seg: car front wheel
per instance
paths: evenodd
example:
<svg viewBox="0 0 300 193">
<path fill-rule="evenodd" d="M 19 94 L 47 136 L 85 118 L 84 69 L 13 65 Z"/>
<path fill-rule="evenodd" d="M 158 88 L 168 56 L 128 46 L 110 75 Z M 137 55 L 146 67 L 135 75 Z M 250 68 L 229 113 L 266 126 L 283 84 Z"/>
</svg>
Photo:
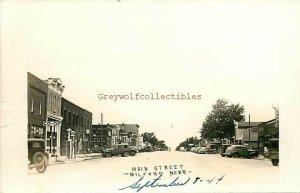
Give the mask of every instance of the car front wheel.
<svg viewBox="0 0 300 193">
<path fill-rule="evenodd" d="M 123 156 L 124 154 L 124 157 L 128 157 L 129 155 L 129 153 L 128 152 L 124 152 Z"/>
<path fill-rule="evenodd" d="M 47 159 L 42 152 L 36 152 L 33 157 L 33 163 L 35 164 L 36 170 L 40 173 L 44 173 L 47 167 L 46 165 Z"/>
<path fill-rule="evenodd" d="M 113 155 L 109 152 L 107 152 L 103 155 L 106 157 L 111 157 Z"/>
<path fill-rule="evenodd" d="M 45 165 L 39 166 L 37 166 L 36 169 L 38 173 L 44 173 L 46 171 L 47 167 L 47 165 L 43 164 Z"/>
<path fill-rule="evenodd" d="M 130 154 L 131 156 L 135 156 L 136 154 L 136 152 L 135 151 L 131 151 Z"/>
<path fill-rule="evenodd" d="M 273 159 L 271 160 L 273 165 L 274 166 L 278 166 L 279 160 L 277 159 Z"/>
</svg>

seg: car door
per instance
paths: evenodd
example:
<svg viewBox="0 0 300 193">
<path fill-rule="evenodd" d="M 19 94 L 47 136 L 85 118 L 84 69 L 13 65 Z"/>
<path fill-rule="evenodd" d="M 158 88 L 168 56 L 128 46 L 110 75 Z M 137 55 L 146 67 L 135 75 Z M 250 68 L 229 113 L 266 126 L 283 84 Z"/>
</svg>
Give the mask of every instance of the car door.
<svg viewBox="0 0 300 193">
<path fill-rule="evenodd" d="M 248 158 L 249 156 L 249 152 L 247 148 L 248 147 L 241 147 L 240 153 L 241 151 L 240 155 L 241 157 L 245 157 Z"/>
<path fill-rule="evenodd" d="M 117 155 L 117 153 L 118 155 L 120 151 L 120 147 L 122 146 L 118 145 L 113 149 L 113 154 Z"/>
</svg>

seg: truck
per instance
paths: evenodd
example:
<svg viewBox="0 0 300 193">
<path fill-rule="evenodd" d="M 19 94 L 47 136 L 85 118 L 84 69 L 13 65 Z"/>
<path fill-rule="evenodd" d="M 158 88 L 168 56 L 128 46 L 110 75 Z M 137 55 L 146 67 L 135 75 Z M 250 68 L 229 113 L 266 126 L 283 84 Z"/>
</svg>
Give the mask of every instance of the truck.
<svg viewBox="0 0 300 193">
<path fill-rule="evenodd" d="M 117 144 L 116 146 L 112 148 L 104 149 L 102 153 L 103 155 L 103 157 L 120 156 L 120 155 L 124 157 L 128 157 L 129 155 L 131 156 L 135 156 L 138 152 L 135 148 L 131 147 L 130 148 L 128 144 Z"/>
<path fill-rule="evenodd" d="M 269 144 L 269 151 L 268 149 L 269 158 L 270 158 L 273 165 L 273 166 L 277 166 L 279 163 L 279 139 L 277 138 L 272 138 L 274 139 L 270 139 Z"/>
</svg>

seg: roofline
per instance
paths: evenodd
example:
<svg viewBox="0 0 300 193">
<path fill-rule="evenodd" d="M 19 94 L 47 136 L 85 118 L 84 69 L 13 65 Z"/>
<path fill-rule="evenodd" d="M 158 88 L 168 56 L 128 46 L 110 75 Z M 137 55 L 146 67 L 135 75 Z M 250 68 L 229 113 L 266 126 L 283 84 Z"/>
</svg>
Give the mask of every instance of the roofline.
<svg viewBox="0 0 300 193">
<path fill-rule="evenodd" d="M 92 114 L 93 113 L 88 110 L 82 107 L 81 107 L 78 105 L 63 97 L 61 98 L 72 104 L 80 108 L 81 109 L 86 111 Z"/>
<path fill-rule="evenodd" d="M 46 85 L 48 84 L 43 80 L 30 72 L 27 72 L 27 77 L 28 75 L 32 76 L 37 79 L 44 83 Z"/>
</svg>

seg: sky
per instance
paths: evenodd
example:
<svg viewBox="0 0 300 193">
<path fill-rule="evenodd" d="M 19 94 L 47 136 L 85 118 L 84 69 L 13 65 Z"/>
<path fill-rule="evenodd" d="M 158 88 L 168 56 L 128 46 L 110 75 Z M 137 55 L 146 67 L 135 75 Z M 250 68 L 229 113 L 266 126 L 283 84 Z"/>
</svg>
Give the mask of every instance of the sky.
<svg viewBox="0 0 300 193">
<path fill-rule="evenodd" d="M 2 40 L 5 46 L 4 54 L 9 62 L 16 64 L 42 79 L 50 77 L 61 78 L 65 88 L 62 96 L 93 113 L 93 124 L 98 124 L 101 119 L 100 114 L 104 113 L 104 123 L 117 123 L 140 124 L 140 132 L 155 132 L 156 136 L 174 149 L 179 143 L 192 136 L 198 136 L 202 123 L 217 99 L 224 98 L 231 103 L 244 105 L 246 118 L 251 114 L 251 121 L 267 121 L 276 117 L 272 105 L 280 106 L 287 98 L 285 91 L 289 92 L 292 84 L 299 82 L 299 68 L 297 62 L 300 57 L 295 48 L 300 44 L 299 34 L 300 30 L 297 22 L 299 5 L 293 7 L 278 3 L 225 3 L 188 1 L 187 3 L 150 2 L 135 3 L 131 1 L 118 3 L 100 2 L 48 2 L 25 3 L 21 6 L 7 6 L 3 14 L 4 18 L 1 25 L 5 27 L 2 33 L 6 38 Z M 201 95 L 201 100 L 191 101 L 144 101 L 140 100 L 130 101 L 106 101 L 98 99 L 98 94 L 121 94 L 136 93 L 147 94 L 152 92 L 161 94 L 186 93 Z"/>
</svg>

